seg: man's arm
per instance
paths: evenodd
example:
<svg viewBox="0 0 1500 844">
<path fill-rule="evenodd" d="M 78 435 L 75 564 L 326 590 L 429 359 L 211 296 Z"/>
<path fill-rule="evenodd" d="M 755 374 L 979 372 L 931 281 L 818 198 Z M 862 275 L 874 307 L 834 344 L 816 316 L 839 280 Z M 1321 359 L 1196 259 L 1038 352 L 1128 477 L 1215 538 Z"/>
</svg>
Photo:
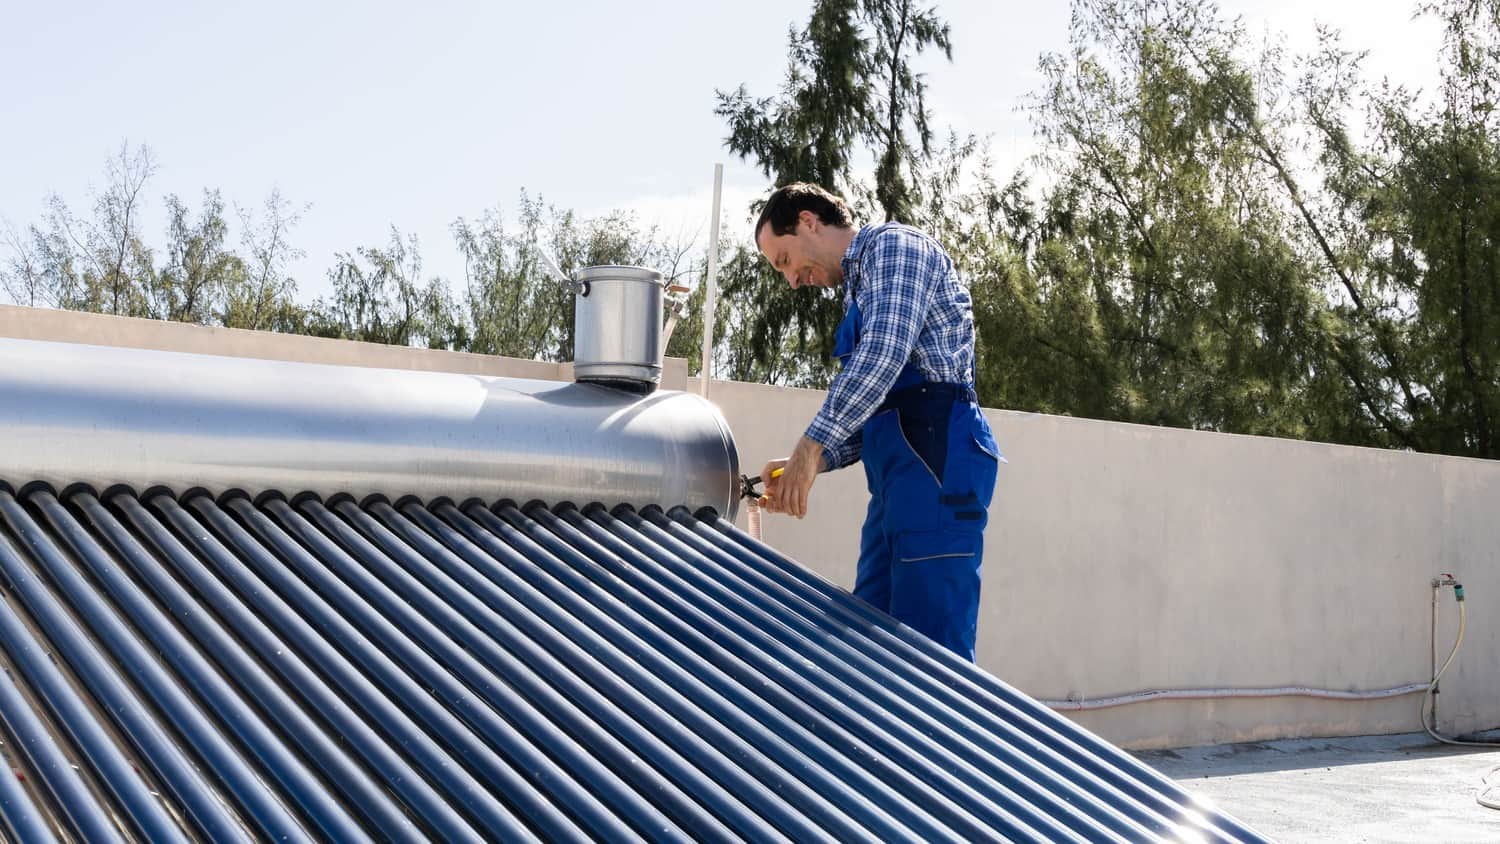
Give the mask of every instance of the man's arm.
<svg viewBox="0 0 1500 844">
<path fill-rule="evenodd" d="M 834 378 L 823 406 L 805 432 L 808 438 L 818 443 L 830 454 L 845 455 L 844 445 L 857 434 L 884 399 L 910 357 L 924 321 L 934 288 L 933 282 L 943 271 L 944 256 L 934 243 L 914 231 L 899 229 L 882 232 L 866 251 L 861 268 L 861 286 L 855 295 L 863 316 L 861 335 L 847 366 Z"/>
<path fill-rule="evenodd" d="M 861 286 L 856 295 L 863 319 L 859 341 L 845 368 L 835 377 L 824 403 L 789 459 L 775 495 L 771 495 L 771 509 L 801 518 L 805 516 L 809 492 L 819 470 L 836 467 L 836 461 L 849 455 L 844 446 L 857 437 L 866 422 L 882 402 L 910 357 L 921 328 L 936 279 L 946 259 L 934 243 L 914 231 L 897 229 L 881 233 L 867 250 L 861 265 Z"/>
</svg>

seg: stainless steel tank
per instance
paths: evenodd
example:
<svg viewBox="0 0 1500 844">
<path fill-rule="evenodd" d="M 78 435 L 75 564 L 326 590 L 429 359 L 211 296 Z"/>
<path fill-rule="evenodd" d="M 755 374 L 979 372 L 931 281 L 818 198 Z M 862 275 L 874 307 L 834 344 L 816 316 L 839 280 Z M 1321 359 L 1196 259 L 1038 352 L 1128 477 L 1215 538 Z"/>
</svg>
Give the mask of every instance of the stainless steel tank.
<svg viewBox="0 0 1500 844">
<path fill-rule="evenodd" d="M 594 266 L 579 270 L 574 277 L 578 288 L 575 298 L 574 372 L 576 380 L 607 383 L 647 392 L 659 383 L 662 365 L 663 275 L 650 268 L 621 266 Z"/>
<path fill-rule="evenodd" d="M 0 338 L 0 479 L 17 484 L 41 479 L 61 487 L 74 483 L 186 489 L 301 492 L 404 496 L 560 501 L 707 506 L 732 517 L 736 504 L 737 453 L 728 426 L 715 407 L 699 396 L 667 390 L 644 396 L 590 384 L 284 362 Z"/>
</svg>

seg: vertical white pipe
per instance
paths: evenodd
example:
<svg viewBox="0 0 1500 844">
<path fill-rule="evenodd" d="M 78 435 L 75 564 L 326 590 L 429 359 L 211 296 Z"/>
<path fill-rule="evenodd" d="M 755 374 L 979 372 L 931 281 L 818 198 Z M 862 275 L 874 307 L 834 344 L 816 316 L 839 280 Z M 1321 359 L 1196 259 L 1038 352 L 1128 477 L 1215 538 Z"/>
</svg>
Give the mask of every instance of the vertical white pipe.
<svg viewBox="0 0 1500 844">
<path fill-rule="evenodd" d="M 702 358 L 700 370 L 700 392 L 704 397 L 708 396 L 712 371 L 711 367 L 712 357 L 714 323 L 717 295 L 718 250 L 723 163 L 715 163 L 710 233 L 707 262 L 707 287 L 703 308 L 703 325 Z"/>
</svg>

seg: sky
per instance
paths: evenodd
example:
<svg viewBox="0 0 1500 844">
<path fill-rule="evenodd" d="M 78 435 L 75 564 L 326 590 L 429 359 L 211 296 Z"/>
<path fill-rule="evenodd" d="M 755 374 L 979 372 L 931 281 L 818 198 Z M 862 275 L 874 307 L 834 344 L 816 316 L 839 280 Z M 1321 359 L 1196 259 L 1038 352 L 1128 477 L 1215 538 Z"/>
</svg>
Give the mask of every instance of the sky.
<svg viewBox="0 0 1500 844">
<path fill-rule="evenodd" d="M 426 273 L 461 282 L 463 268 L 449 232 L 453 221 L 495 208 L 511 217 L 521 190 L 587 216 L 623 209 L 670 234 L 706 240 L 714 164 L 725 164 L 725 215 L 732 225 L 770 186 L 759 171 L 726 152 L 723 125 L 714 115 L 715 91 L 745 85 L 756 96 L 774 95 L 786 69 L 787 29 L 806 22 L 809 0 L 726 3 L 679 0 L 512 2 L 186 2 L 139 0 L 130 3 L 0 0 L 0 221 L 20 228 L 43 217 L 47 195 L 57 193 L 77 213 L 87 213 L 109 157 L 125 144 L 150 146 L 159 168 L 146 190 L 149 241 L 161 243 L 163 196 L 175 193 L 195 208 L 204 188 L 219 188 L 229 203 L 256 208 L 273 189 L 305 210 L 292 239 L 307 255 L 293 266 L 303 301 L 330 291 L 325 275 L 337 252 L 386 243 L 391 225 L 420 238 Z M 952 27 L 953 63 L 924 57 L 935 125 L 987 137 L 1001 172 L 1010 172 L 1035 148 L 1021 102 L 1039 87 L 1038 56 L 1067 46 L 1068 4 L 949 0 L 935 5 Z M 1368 73 L 1423 87 L 1435 82 L 1436 25 L 1411 19 L 1412 3 L 1383 0 L 1222 0 L 1225 12 L 1242 16 L 1252 37 L 1282 34 L 1293 51 L 1311 49 L 1316 22 L 1343 29 L 1346 46 L 1368 50 Z"/>
</svg>

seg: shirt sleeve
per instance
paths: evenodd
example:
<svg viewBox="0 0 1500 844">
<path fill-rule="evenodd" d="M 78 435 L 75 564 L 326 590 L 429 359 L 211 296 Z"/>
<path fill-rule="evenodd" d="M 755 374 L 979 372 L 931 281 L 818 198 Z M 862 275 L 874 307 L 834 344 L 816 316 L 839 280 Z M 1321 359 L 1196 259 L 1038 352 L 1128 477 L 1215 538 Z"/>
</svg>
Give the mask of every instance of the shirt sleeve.
<svg viewBox="0 0 1500 844">
<path fill-rule="evenodd" d="M 862 435 L 860 431 L 856 431 L 843 441 L 832 447 L 824 447 L 824 453 L 825 471 L 831 471 L 843 468 L 857 462 L 861 459 L 862 447 Z"/>
<path fill-rule="evenodd" d="M 863 317 L 860 338 L 844 369 L 834 378 L 822 407 L 805 432 L 808 437 L 823 446 L 829 467 L 838 468 L 842 459 L 857 460 L 857 454 L 851 458 L 847 445 L 881 404 L 910 357 L 923 324 L 936 279 L 943 277 L 945 257 L 933 242 L 914 230 L 898 228 L 879 233 L 862 256 L 859 286 L 855 295 Z"/>
</svg>

